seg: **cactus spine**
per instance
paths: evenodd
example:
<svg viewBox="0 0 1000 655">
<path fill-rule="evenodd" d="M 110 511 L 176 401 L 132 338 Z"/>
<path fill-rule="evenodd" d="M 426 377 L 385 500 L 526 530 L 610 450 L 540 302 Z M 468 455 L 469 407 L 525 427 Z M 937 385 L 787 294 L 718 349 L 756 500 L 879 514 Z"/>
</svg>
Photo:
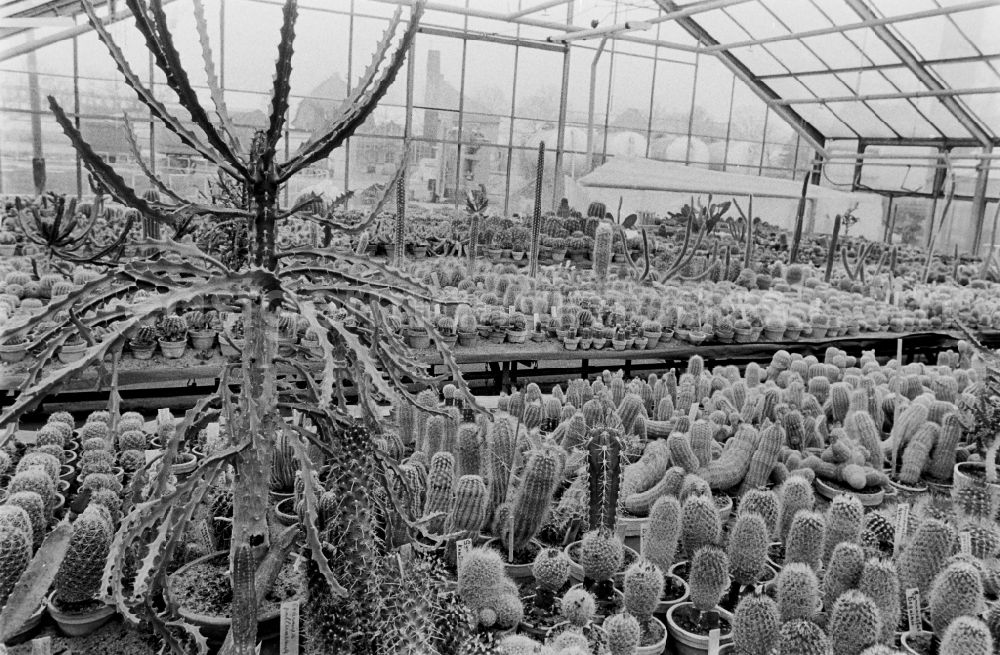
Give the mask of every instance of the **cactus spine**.
<svg viewBox="0 0 1000 655">
<path fill-rule="evenodd" d="M 916 587 L 921 590 L 921 595 L 925 597 L 934 578 L 954 549 L 955 537 L 953 530 L 946 524 L 936 519 L 925 519 L 918 527 L 914 535 L 898 560 L 900 583 L 902 590 Z"/>
<path fill-rule="evenodd" d="M 57 599 L 67 603 L 78 603 L 88 601 L 96 597 L 100 590 L 100 585 L 105 563 L 110 550 L 112 531 L 109 514 L 104 507 L 91 505 L 76 520 L 73 525 L 73 532 L 67 553 L 61 564 L 54 581 Z"/>
<path fill-rule="evenodd" d="M 396 185 L 396 214 L 394 226 L 394 242 L 393 263 L 395 267 L 401 267 L 405 256 L 405 235 L 406 213 L 406 174 L 405 167 Z"/>
<path fill-rule="evenodd" d="M 556 455 L 550 451 L 541 451 L 531 454 L 525 466 L 523 477 L 511 506 L 511 525 L 509 530 L 505 528 L 501 534 L 501 540 L 505 548 L 513 548 L 515 553 L 523 552 L 538 532 L 548 515 L 553 494 L 558 484 L 562 471 Z"/>
<path fill-rule="evenodd" d="M 846 591 L 858 587 L 865 564 L 865 554 L 861 546 L 848 542 L 841 542 L 834 550 L 823 580 L 824 603 L 826 608 L 832 608 L 837 599 Z"/>
<path fill-rule="evenodd" d="M 963 616 L 956 619 L 945 632 L 941 642 L 939 651 L 940 655 L 991 655 L 994 651 L 994 643 L 989 629 L 985 623 L 976 618 Z"/>
<path fill-rule="evenodd" d="M 719 541 L 721 530 L 721 523 L 719 513 L 711 496 L 694 495 L 688 498 L 683 505 L 681 537 L 686 555 L 690 558 L 697 551 L 704 546 L 715 544 Z"/>
<path fill-rule="evenodd" d="M 931 619 L 935 633 L 942 635 L 952 621 L 960 616 L 979 616 L 984 610 L 984 601 L 982 577 L 975 565 L 962 561 L 956 561 L 941 571 L 935 579 L 930 594 Z"/>
<path fill-rule="evenodd" d="M 696 552 L 691 562 L 691 568 L 689 578 L 691 600 L 696 609 L 703 613 L 709 611 L 717 606 L 730 583 L 729 572 L 729 562 L 725 551 L 715 546 L 705 546 Z"/>
<path fill-rule="evenodd" d="M 27 526 L 27 531 L 12 522 L 8 523 L 0 523 L 0 609 L 5 605 L 8 597 L 23 572 L 27 567 L 31 559 L 32 551 L 32 539 L 30 533 L 30 526 Z M 19 517 L 23 524 L 27 524 L 27 516 Z"/>
<path fill-rule="evenodd" d="M 777 604 L 767 596 L 748 595 L 743 598 L 736 607 L 733 620 L 733 642 L 738 655 L 771 655 L 778 639 L 780 620 Z"/>
<path fill-rule="evenodd" d="M 451 453 L 442 451 L 435 454 L 432 459 L 428 475 L 424 515 L 428 516 L 442 511 L 446 516 L 438 516 L 429 523 L 428 528 L 433 532 L 440 532 L 444 525 L 444 520 L 451 511 L 454 503 L 454 488 L 455 460 Z"/>
<path fill-rule="evenodd" d="M 808 565 L 801 563 L 787 563 L 777 577 L 777 587 L 779 611 L 782 621 L 786 622 L 795 619 L 806 619 L 811 620 L 819 610 L 820 599 L 819 594 L 819 584 L 815 572 Z"/>
<path fill-rule="evenodd" d="M 232 557 L 232 585 L 233 599 L 231 632 L 233 636 L 233 655 L 254 655 L 256 651 L 257 621 L 257 603 L 255 587 L 255 571 L 256 565 L 250 544 L 242 543 L 237 546 Z"/>
<path fill-rule="evenodd" d="M 455 502 L 451 517 L 450 526 L 451 530 L 477 535 L 485 522 L 487 513 L 488 492 L 482 478 L 478 475 L 464 475 L 459 478 L 455 491 Z"/>
<path fill-rule="evenodd" d="M 824 562 L 828 562 L 838 544 L 842 542 L 859 543 L 862 530 L 864 526 L 864 508 L 860 500 L 854 494 L 842 494 L 835 497 L 827 511 L 826 518 L 826 527 L 824 547 Z"/>
<path fill-rule="evenodd" d="M 796 514 L 786 540 L 785 563 L 804 563 L 818 571 L 822 561 L 823 551 L 826 529 L 826 522 L 823 515 L 816 512 L 801 510 Z"/>
<path fill-rule="evenodd" d="M 670 568 L 673 564 L 681 531 L 681 507 L 677 498 L 671 495 L 665 495 L 657 499 L 652 508 L 649 519 L 649 539 L 646 545 L 646 555 L 664 574 L 668 573 Z"/>
</svg>

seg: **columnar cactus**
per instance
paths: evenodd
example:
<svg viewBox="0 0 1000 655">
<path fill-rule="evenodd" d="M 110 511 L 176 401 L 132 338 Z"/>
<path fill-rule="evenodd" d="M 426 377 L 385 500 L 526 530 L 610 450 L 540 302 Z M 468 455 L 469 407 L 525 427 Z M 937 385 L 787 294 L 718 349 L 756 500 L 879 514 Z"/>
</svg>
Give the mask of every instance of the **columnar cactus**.
<svg viewBox="0 0 1000 655">
<path fill-rule="evenodd" d="M 873 600 L 878 607 L 883 621 L 883 630 L 881 641 L 886 644 L 892 644 L 900 619 L 901 612 L 900 603 L 901 596 L 899 580 L 895 565 L 892 561 L 879 558 L 871 558 L 865 564 L 858 587 L 859 591 Z"/>
<path fill-rule="evenodd" d="M 739 502 L 737 514 L 751 513 L 760 515 L 764 520 L 767 527 L 768 535 L 774 535 L 779 515 L 779 499 L 776 493 L 770 490 L 752 489 L 743 495 Z"/>
<path fill-rule="evenodd" d="M 479 428 L 476 424 L 465 423 L 459 427 L 457 435 L 457 455 L 458 475 L 462 476 L 469 475 L 483 475 L 481 460 L 485 444 L 481 437 Z"/>
<path fill-rule="evenodd" d="M 691 562 L 689 580 L 691 601 L 696 609 L 701 612 L 706 612 L 715 608 L 730 585 L 729 568 L 729 562 L 726 553 L 720 548 L 709 545 L 701 548 L 694 555 Z"/>
<path fill-rule="evenodd" d="M 697 471 L 700 467 L 700 463 L 698 458 L 694 452 L 688 435 L 678 432 L 672 432 L 667 439 L 667 445 L 670 455 L 670 460 L 674 465 L 683 468 L 685 472 L 690 473 Z"/>
<path fill-rule="evenodd" d="M 817 512 L 803 510 L 796 513 L 786 539 L 785 558 L 785 563 L 803 563 L 818 571 L 822 561 L 823 551 L 826 529 L 825 517 Z"/>
<path fill-rule="evenodd" d="M 641 632 L 639 621 L 633 616 L 627 613 L 620 613 L 608 617 L 602 626 L 607 636 L 608 649 L 611 655 L 633 655 L 639 643 Z"/>
<path fill-rule="evenodd" d="M 777 647 L 774 655 L 832 655 L 833 651 L 830 641 L 821 629 L 811 621 L 803 619 L 795 619 L 784 623 L 779 632 Z"/>
<path fill-rule="evenodd" d="M 945 632 L 941 641 L 939 651 L 940 655 L 992 655 L 994 651 L 993 639 L 987 625 L 977 618 L 963 616 L 956 619 Z"/>
<path fill-rule="evenodd" d="M 777 643 L 781 623 L 777 603 L 766 595 L 748 595 L 741 599 L 735 610 L 732 625 L 733 644 L 737 655 L 771 655 Z"/>
<path fill-rule="evenodd" d="M 864 525 L 864 508 L 860 500 L 853 494 L 841 494 L 834 498 L 826 513 L 826 526 L 823 561 L 828 562 L 836 546 L 841 542 L 860 543 L 860 538 Z"/>
<path fill-rule="evenodd" d="M 872 416 L 866 412 L 857 411 L 849 414 L 845 422 L 844 426 L 848 436 L 859 443 L 867 452 L 866 463 L 875 468 L 881 468 L 883 459 L 880 434 Z"/>
<path fill-rule="evenodd" d="M 825 607 L 831 608 L 839 597 L 848 590 L 858 588 L 865 563 L 865 553 L 863 547 L 850 542 L 842 542 L 835 547 L 823 580 L 823 590 Z"/>
<path fill-rule="evenodd" d="M 932 450 L 940 432 L 939 426 L 929 422 L 921 425 L 915 432 L 903 451 L 901 464 L 898 476 L 901 483 L 908 484 L 914 484 L 918 482 L 922 472 L 926 466 Z"/>
<path fill-rule="evenodd" d="M 849 590 L 840 596 L 833 605 L 828 632 L 832 641 L 834 655 L 858 655 L 866 649 L 879 643 L 883 632 L 883 622 L 877 606 L 873 600 L 856 590 Z"/>
<path fill-rule="evenodd" d="M 236 545 L 232 556 L 231 573 L 231 587 L 233 594 L 231 632 L 234 646 L 233 651 L 234 655 L 252 655 L 256 652 L 257 622 L 257 603 L 255 587 L 255 579 L 256 564 L 251 546 L 246 542 Z"/>
<path fill-rule="evenodd" d="M 657 607 L 664 590 L 664 575 L 658 567 L 648 560 L 643 558 L 632 564 L 625 572 L 624 583 L 625 609 L 639 620 L 640 625 L 647 626 Z"/>
<path fill-rule="evenodd" d="M 603 286 L 607 280 L 612 254 L 612 242 L 614 238 L 614 232 L 610 223 L 606 221 L 601 221 L 596 230 L 594 240 L 594 248 L 592 258 L 592 263 L 594 274 L 599 286 Z"/>
<path fill-rule="evenodd" d="M 931 477 L 941 480 L 950 479 L 955 465 L 957 448 L 960 439 L 963 433 L 960 416 L 956 411 L 944 417 L 943 422 L 928 463 L 927 472 Z"/>
<path fill-rule="evenodd" d="M 524 468 L 523 478 L 518 487 L 511 506 L 511 524 L 509 529 L 503 528 L 500 537 L 505 549 L 513 548 L 515 553 L 521 553 L 528 547 L 529 543 L 537 534 L 547 517 L 549 512 L 553 495 L 561 477 L 562 472 L 560 461 L 552 450 L 542 450 L 531 454 Z"/>
<path fill-rule="evenodd" d="M 956 539 L 952 528 L 941 521 L 934 519 L 926 519 L 920 523 L 914 535 L 898 560 L 900 583 L 903 591 L 914 587 L 920 589 L 922 597 L 926 597 L 933 580 L 948 558 L 953 553 Z"/>
<path fill-rule="evenodd" d="M 32 551 L 32 538 L 30 534 L 12 522 L 0 523 L 0 609 L 5 605 L 8 597 L 23 572 L 27 567 L 31 559 Z M 22 519 L 27 523 L 27 516 Z"/>
<path fill-rule="evenodd" d="M 749 467 L 743 480 L 741 491 L 744 493 L 749 490 L 759 488 L 765 485 L 774 466 L 777 461 L 782 447 L 785 443 L 785 436 L 783 430 L 776 424 L 772 424 L 761 431 L 758 445 L 751 458 Z"/>
<path fill-rule="evenodd" d="M 99 505 L 91 505 L 73 522 L 73 532 L 67 553 L 60 566 L 54 582 L 57 600 L 66 603 L 82 603 L 95 598 L 99 593 L 105 562 L 109 554 L 112 535 L 110 516 L 106 509 Z"/>
<path fill-rule="evenodd" d="M 690 558 L 702 547 L 718 543 L 721 532 L 721 523 L 719 513 L 711 496 L 693 495 L 684 502 L 682 514 L 682 527 L 681 538 L 685 553 Z"/>
<path fill-rule="evenodd" d="M 777 577 L 777 588 L 779 609 L 782 621 L 788 621 L 799 618 L 811 619 L 818 613 L 820 604 L 819 583 L 816 575 L 811 567 L 802 563 L 786 563 Z"/>
<path fill-rule="evenodd" d="M 956 561 L 944 568 L 935 578 L 931 589 L 929 601 L 931 613 L 931 620 L 935 633 L 941 635 L 957 616 L 979 616 L 984 610 L 984 597 L 982 577 L 976 566 L 965 561 Z"/>
<path fill-rule="evenodd" d="M 649 518 L 649 538 L 645 546 L 647 556 L 664 574 L 668 573 L 670 568 L 673 564 L 681 531 L 681 507 L 678 499 L 670 494 L 659 498 L 653 505 Z"/>
<path fill-rule="evenodd" d="M 455 491 L 455 501 L 449 523 L 450 530 L 477 535 L 485 523 L 487 514 L 488 492 L 482 478 L 478 475 L 464 475 L 459 478 Z"/>
<path fill-rule="evenodd" d="M 730 564 L 730 569 L 733 579 L 741 585 L 751 585 L 756 583 L 760 578 L 766 566 L 768 547 L 770 540 L 765 520 L 759 514 L 743 512 L 738 515 L 730 534 L 727 552 Z"/>
<path fill-rule="evenodd" d="M 434 454 L 428 475 L 424 512 L 425 516 L 441 512 L 445 515 L 437 517 L 428 524 L 429 529 L 434 532 L 440 532 L 444 525 L 444 520 L 451 511 L 454 503 L 455 461 L 451 453 L 442 451 Z"/>
</svg>

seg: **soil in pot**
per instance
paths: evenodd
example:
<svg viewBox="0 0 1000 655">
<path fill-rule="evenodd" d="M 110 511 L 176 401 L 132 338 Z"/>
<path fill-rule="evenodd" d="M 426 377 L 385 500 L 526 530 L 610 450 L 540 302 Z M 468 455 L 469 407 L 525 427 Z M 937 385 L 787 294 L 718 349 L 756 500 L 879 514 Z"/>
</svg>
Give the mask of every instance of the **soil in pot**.
<svg viewBox="0 0 1000 655">
<path fill-rule="evenodd" d="M 107 603 L 94 599 L 81 602 L 72 603 L 61 600 L 57 595 L 53 595 L 51 599 L 51 603 L 59 612 L 70 615 L 83 615 L 90 614 L 107 607 Z"/>
<path fill-rule="evenodd" d="M 666 632 L 665 626 L 659 621 L 650 619 L 650 621 L 640 622 L 641 634 L 640 632 L 639 646 L 642 647 L 654 646 L 664 639 Z"/>
<path fill-rule="evenodd" d="M 532 564 L 542 545 L 533 541 L 529 543 L 527 547 L 521 551 L 514 551 L 514 556 L 513 561 L 508 561 L 508 552 L 499 539 L 491 539 L 487 545 L 500 552 L 505 563 L 509 565 L 525 565 Z"/>
<path fill-rule="evenodd" d="M 568 582 L 561 591 L 553 593 L 547 590 L 536 590 L 534 594 L 522 597 L 524 610 L 523 625 L 522 629 L 526 628 L 530 634 L 545 635 L 552 627 L 566 620 L 560 610 L 560 600 L 569 586 Z M 550 597 L 546 600 L 536 604 L 536 598 L 539 593 Z M 534 582 L 529 586 L 534 587 Z"/>
<path fill-rule="evenodd" d="M 927 632 L 917 632 L 913 633 L 904 633 L 905 643 L 902 644 L 904 652 L 913 653 L 920 655 L 937 655 L 939 650 L 939 644 L 933 633 Z"/>
<path fill-rule="evenodd" d="M 701 613 L 692 606 L 679 606 L 674 610 L 673 618 L 679 627 L 688 632 L 707 638 L 712 629 L 719 628 L 722 634 L 731 633 L 732 627 L 728 620 L 714 611 Z"/>
<path fill-rule="evenodd" d="M 152 634 L 129 627 L 122 619 L 115 617 L 89 635 L 76 637 L 62 635 L 53 627 L 44 627 L 37 637 L 51 637 L 51 653 L 99 653 L 103 655 L 154 655 L 159 652 L 158 644 Z M 30 640 L 20 644 L 7 646 L 8 655 L 32 655 L 33 647 Z"/>
<path fill-rule="evenodd" d="M 220 554 L 215 559 L 200 562 L 172 575 L 169 580 L 170 592 L 182 608 L 190 612 L 217 618 L 230 618 L 233 596 L 226 554 Z M 279 612 L 281 603 L 294 598 L 298 595 L 302 581 L 302 575 L 293 562 L 288 561 L 279 573 L 271 590 L 258 607 L 258 615 L 271 614 Z"/>
</svg>

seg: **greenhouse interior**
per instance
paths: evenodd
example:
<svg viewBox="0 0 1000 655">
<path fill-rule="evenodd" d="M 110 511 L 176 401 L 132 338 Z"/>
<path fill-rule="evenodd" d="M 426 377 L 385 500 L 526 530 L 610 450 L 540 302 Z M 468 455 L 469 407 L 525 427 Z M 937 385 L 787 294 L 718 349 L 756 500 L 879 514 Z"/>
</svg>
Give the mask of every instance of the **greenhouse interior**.
<svg viewBox="0 0 1000 655">
<path fill-rule="evenodd" d="M 1000 0 L 0 0 L 0 562 L 0 655 L 1000 655 L 1000 149 Z"/>
</svg>

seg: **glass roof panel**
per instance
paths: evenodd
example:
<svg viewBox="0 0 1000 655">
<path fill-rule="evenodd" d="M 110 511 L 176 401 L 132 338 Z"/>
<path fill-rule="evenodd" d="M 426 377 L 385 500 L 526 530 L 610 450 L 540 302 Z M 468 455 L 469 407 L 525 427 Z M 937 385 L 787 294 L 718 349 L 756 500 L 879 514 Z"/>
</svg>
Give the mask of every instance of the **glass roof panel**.
<svg viewBox="0 0 1000 655">
<path fill-rule="evenodd" d="M 793 98 L 814 97 L 813 92 L 798 79 L 789 77 L 784 77 L 767 80 L 768 85 L 782 98 Z"/>
<path fill-rule="evenodd" d="M 1000 82 L 1000 62 L 973 61 L 957 63 L 932 65 L 928 67 L 934 72 L 951 88 L 967 88 L 995 86 Z"/>
<path fill-rule="evenodd" d="M 890 138 L 898 136 L 889 126 L 861 102 L 837 102 L 828 104 L 829 109 L 842 120 L 849 124 L 854 131 L 865 136 L 874 137 L 885 137 Z"/>
<path fill-rule="evenodd" d="M 894 29 L 903 37 L 918 56 L 924 59 L 932 59 L 957 56 L 970 56 L 978 54 L 975 49 L 955 26 L 946 16 L 937 16 L 902 22 L 894 24 Z"/>
<path fill-rule="evenodd" d="M 761 47 L 767 50 L 790 70 L 808 70 L 827 67 L 823 61 L 815 55 L 801 42 L 794 40 L 790 40 L 766 44 Z"/>
<path fill-rule="evenodd" d="M 767 6 L 772 12 L 780 17 L 794 32 L 800 32 L 828 27 L 830 23 L 818 9 L 810 2 L 804 2 L 800 0 L 761 0 L 761 4 Z"/>
<path fill-rule="evenodd" d="M 846 31 L 844 35 L 854 43 L 857 48 L 864 52 L 865 56 L 874 64 L 879 65 L 899 63 L 899 59 L 878 36 L 870 27 Z M 852 22 L 858 22 L 858 18 L 855 14 Z"/>
<path fill-rule="evenodd" d="M 941 103 L 939 98 L 933 97 L 924 97 L 911 100 L 928 118 L 934 124 L 948 137 L 959 138 L 968 138 L 972 135 L 968 131 L 954 115 Z"/>
<path fill-rule="evenodd" d="M 870 61 L 842 34 L 827 34 L 803 39 L 802 43 L 808 46 L 822 58 L 827 67 L 839 68 L 869 65 Z M 799 66 L 797 61 L 793 66 L 793 70 L 809 70 L 806 66 Z"/>
<path fill-rule="evenodd" d="M 730 52 L 749 68 L 752 72 L 758 75 L 787 73 L 789 69 L 760 46 L 747 46 L 749 47 L 735 48 Z"/>
<path fill-rule="evenodd" d="M 871 100 L 869 105 L 904 138 L 930 138 L 942 136 L 928 121 L 924 119 L 909 101 L 904 99 L 888 99 L 884 100 Z"/>
<path fill-rule="evenodd" d="M 794 107 L 796 112 L 815 127 L 828 138 L 852 138 L 858 136 L 826 106 L 819 104 L 810 104 Z"/>
<path fill-rule="evenodd" d="M 987 95 L 974 95 L 962 96 L 962 98 L 976 116 L 987 125 L 988 129 L 995 134 L 1000 133 L 1000 94 L 995 94 Z"/>
<path fill-rule="evenodd" d="M 884 69 L 884 75 L 902 92 L 916 92 L 926 90 L 926 85 L 918 79 L 912 71 L 904 67 Z"/>
<path fill-rule="evenodd" d="M 750 38 L 765 38 L 789 34 L 787 30 L 779 24 L 759 2 L 748 2 L 731 6 L 721 12 L 727 14 L 750 34 Z"/>
</svg>

